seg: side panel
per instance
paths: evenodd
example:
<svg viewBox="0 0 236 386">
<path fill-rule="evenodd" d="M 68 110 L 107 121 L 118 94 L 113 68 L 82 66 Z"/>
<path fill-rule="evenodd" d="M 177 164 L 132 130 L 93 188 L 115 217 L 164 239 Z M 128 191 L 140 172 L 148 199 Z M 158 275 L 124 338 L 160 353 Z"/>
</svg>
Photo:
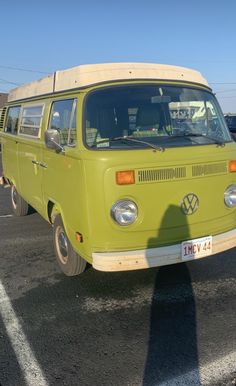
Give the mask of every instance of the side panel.
<svg viewBox="0 0 236 386">
<path fill-rule="evenodd" d="M 34 207 L 37 211 L 41 212 L 43 203 L 42 200 L 42 168 L 40 165 L 42 152 L 41 147 L 40 140 L 36 139 L 20 138 L 18 145 L 18 154 L 19 176 L 19 191 L 23 198 Z"/>
<path fill-rule="evenodd" d="M 18 143 L 17 137 L 13 135 L 4 133 L 2 135 L 2 154 L 3 172 L 5 176 L 6 177 L 16 185 L 16 187 L 19 187 L 19 172 L 17 159 Z"/>
<path fill-rule="evenodd" d="M 42 148 L 43 144 L 42 139 L 42 130 L 45 120 L 45 101 L 36 101 L 28 103 L 30 102 L 22 104 L 20 120 L 18 127 L 18 152 L 19 182 L 19 192 L 24 199 L 29 203 L 41 214 L 43 210 L 42 189 L 42 170 L 43 166 L 42 159 Z"/>
<path fill-rule="evenodd" d="M 74 249 L 84 258 L 91 261 L 91 254 L 88 253 L 89 233 L 87 210 L 87 201 L 86 190 L 83 166 L 83 162 L 81 158 L 81 152 L 79 149 L 82 140 L 81 127 L 82 118 L 81 113 L 81 102 L 78 97 L 76 124 L 77 144 L 74 146 L 64 146 L 65 152 L 59 152 L 48 148 L 44 145 L 42 149 L 42 156 L 43 162 L 46 167 L 42 169 L 42 186 L 44 206 L 44 210 L 46 210 L 50 202 L 50 206 L 55 205 L 62 217 L 66 232 Z M 76 239 L 76 232 L 82 233 L 83 238 L 83 242 L 79 243 Z M 52 99 L 51 102 L 64 99 L 60 97 L 57 99 Z M 43 129 L 47 130 L 47 124 Z M 72 96 L 74 98 L 78 96 Z"/>
</svg>

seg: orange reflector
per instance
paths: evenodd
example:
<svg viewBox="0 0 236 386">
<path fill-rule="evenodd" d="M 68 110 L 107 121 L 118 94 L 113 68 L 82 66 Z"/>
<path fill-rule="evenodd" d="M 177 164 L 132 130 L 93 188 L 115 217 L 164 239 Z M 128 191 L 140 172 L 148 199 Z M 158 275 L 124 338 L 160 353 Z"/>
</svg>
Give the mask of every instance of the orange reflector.
<svg viewBox="0 0 236 386">
<path fill-rule="evenodd" d="M 232 172 L 236 172 L 236 160 L 233 160 L 229 161 L 229 171 Z"/>
<path fill-rule="evenodd" d="M 82 234 L 81 234 L 78 232 L 76 232 L 76 240 L 81 243 L 82 241 L 83 243 L 83 239 Z"/>
<path fill-rule="evenodd" d="M 116 183 L 120 185 L 133 184 L 135 183 L 135 177 L 134 170 L 130 170 L 128 171 L 120 171 L 116 172 Z"/>
</svg>

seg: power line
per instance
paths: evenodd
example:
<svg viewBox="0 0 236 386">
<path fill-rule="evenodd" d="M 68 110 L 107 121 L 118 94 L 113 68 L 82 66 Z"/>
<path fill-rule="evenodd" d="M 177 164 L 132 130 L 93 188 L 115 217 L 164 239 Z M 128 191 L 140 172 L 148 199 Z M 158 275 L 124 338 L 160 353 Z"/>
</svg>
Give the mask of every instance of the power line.
<svg viewBox="0 0 236 386">
<path fill-rule="evenodd" d="M 28 69 L 17 67 L 8 66 L 0 65 L 0 68 L 8 69 L 10 70 L 14 70 L 28 72 L 39 73 L 43 74 L 47 74 L 50 72 L 45 72 L 37 70 L 29 69 Z"/>
<path fill-rule="evenodd" d="M 4 83 L 11 84 L 18 86 L 22 84 L 10 81 L 0 78 L 0 82 Z"/>
<path fill-rule="evenodd" d="M 26 68 L 10 66 L 0 65 L 0 68 L 4 69 L 20 71 L 33 73 L 46 74 L 48 75 L 49 72 L 40 71 L 35 69 L 26 69 Z M 23 83 L 19 83 L 11 81 L 1 78 L 0 79 L 0 83 L 4 83 L 9 84 L 16 86 L 19 86 Z M 9 90 L 4 90 L 7 91 Z"/>
</svg>

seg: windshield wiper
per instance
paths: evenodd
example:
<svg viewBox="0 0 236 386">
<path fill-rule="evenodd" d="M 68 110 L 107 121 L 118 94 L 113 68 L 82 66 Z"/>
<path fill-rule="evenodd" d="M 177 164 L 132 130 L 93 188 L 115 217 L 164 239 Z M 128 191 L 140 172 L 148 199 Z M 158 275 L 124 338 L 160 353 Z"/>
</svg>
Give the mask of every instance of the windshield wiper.
<svg viewBox="0 0 236 386">
<path fill-rule="evenodd" d="M 157 146 L 154 145 L 149 142 L 138 139 L 131 136 L 125 136 L 121 137 L 113 137 L 106 139 L 101 140 L 96 143 L 96 145 L 99 144 L 109 142 L 123 141 L 139 143 L 144 144 L 150 147 L 155 150 L 161 151 L 162 153 L 165 149 L 163 147 Z"/>
</svg>

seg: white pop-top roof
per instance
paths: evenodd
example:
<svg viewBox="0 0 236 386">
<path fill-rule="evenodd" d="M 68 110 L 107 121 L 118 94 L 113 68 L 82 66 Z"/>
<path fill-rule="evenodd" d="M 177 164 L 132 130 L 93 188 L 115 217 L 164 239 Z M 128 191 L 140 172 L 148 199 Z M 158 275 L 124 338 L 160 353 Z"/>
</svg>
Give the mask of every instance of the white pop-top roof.
<svg viewBox="0 0 236 386">
<path fill-rule="evenodd" d="M 105 82 L 127 80 L 169 80 L 186 81 L 205 85 L 209 87 L 208 83 L 198 71 L 182 67 L 161 64 L 141 63 L 109 63 L 105 64 L 98 64 L 82 65 L 65 70 L 58 71 L 41 79 L 14 89 L 9 92 L 8 101 L 12 101 L 37 96 L 78 88 L 86 87 Z"/>
</svg>

